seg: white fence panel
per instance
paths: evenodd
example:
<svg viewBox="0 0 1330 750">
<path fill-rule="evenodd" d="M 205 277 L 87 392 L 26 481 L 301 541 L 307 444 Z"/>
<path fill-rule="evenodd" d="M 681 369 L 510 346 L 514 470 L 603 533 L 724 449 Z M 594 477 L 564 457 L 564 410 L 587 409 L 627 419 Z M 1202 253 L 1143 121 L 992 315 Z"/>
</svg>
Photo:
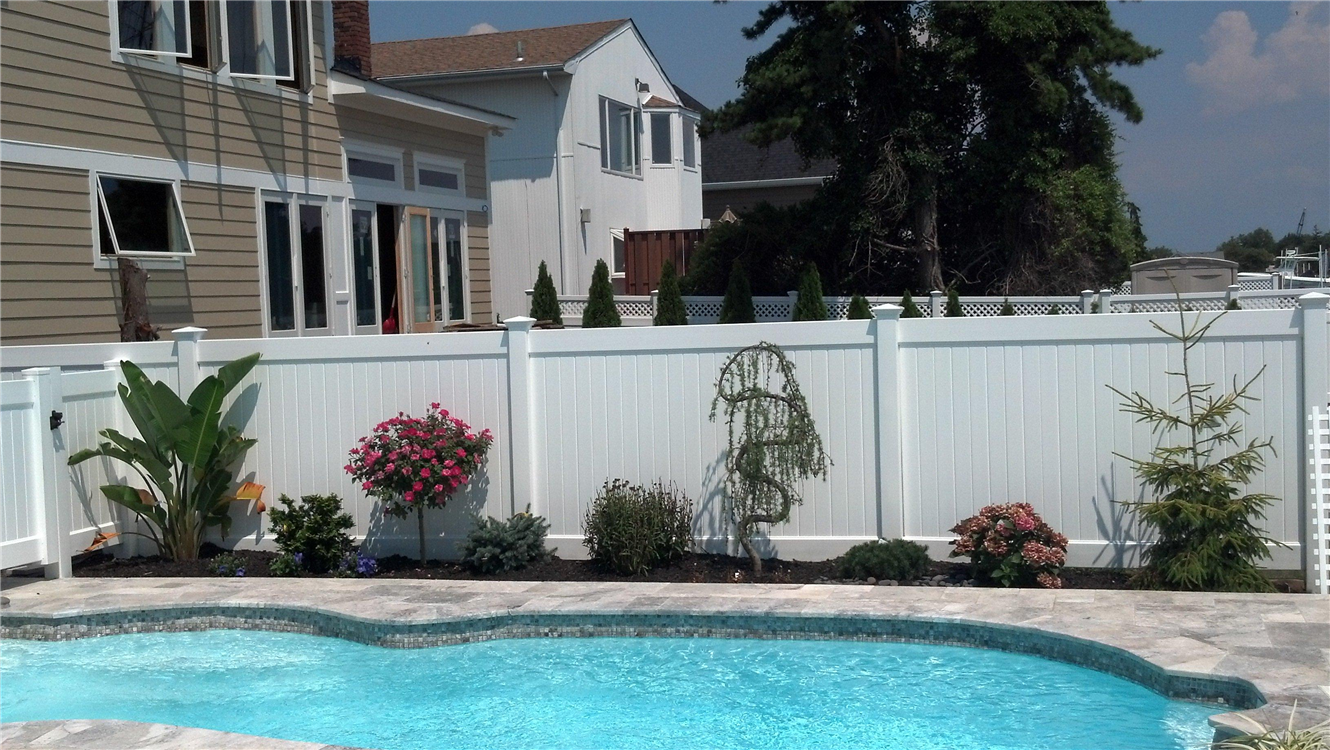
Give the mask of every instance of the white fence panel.
<svg viewBox="0 0 1330 750">
<path fill-rule="evenodd" d="M 200 346 L 202 375 L 210 374 L 225 363 L 257 351 L 263 358 L 233 394 L 229 421 L 259 443 L 247 454 L 237 473 L 238 481 L 253 481 L 266 486 L 264 501 L 274 507 L 280 495 L 338 494 L 355 520 L 354 536 L 370 539 L 373 553 L 397 552 L 415 555 L 416 520 L 385 517 L 344 470 L 351 448 L 377 424 L 402 412 L 419 416 L 435 401 L 478 431 L 489 427 L 496 435 L 484 471 L 468 489 L 451 499 L 447 510 L 426 512 L 428 534 L 444 534 L 444 547 L 431 546 L 431 553 L 449 554 L 471 525 L 470 513 L 508 517 L 515 501 L 510 492 L 510 456 L 505 437 L 509 432 L 506 332 L 474 332 L 382 337 L 342 337 L 330 339 L 206 341 Z M 228 543 L 238 541 L 271 544 L 265 518 L 237 510 Z M 519 497 L 517 511 L 527 502 Z"/>
<path fill-rule="evenodd" d="M 37 410 L 36 384 L 29 380 L 0 381 L 0 497 L 0 567 L 5 568 L 43 562 L 42 480 L 39 469 L 40 457 L 35 438 L 42 427 Z"/>
<path fill-rule="evenodd" d="M 931 542 L 935 552 L 943 550 L 953 524 L 994 502 L 1031 502 L 1050 524 L 1072 539 L 1072 563 L 1102 565 L 1133 561 L 1140 534 L 1130 523 L 1131 513 L 1120 503 L 1144 498 L 1128 462 L 1113 453 L 1145 458 L 1156 443 L 1147 427 L 1121 411 L 1110 384 L 1125 392 L 1139 391 L 1158 403 L 1169 404 L 1181 388 L 1181 380 L 1164 374 L 1180 366 L 1180 346 L 1153 330 L 1151 320 L 1176 329 L 1177 316 L 1087 316 L 1075 319 L 1044 317 L 1009 327 L 992 320 L 954 319 L 923 324 L 905 321 L 901 329 L 902 431 L 906 536 Z M 1301 424 L 1298 328 L 1291 312 L 1269 311 L 1223 318 L 1191 358 L 1197 382 L 1214 382 L 1218 390 L 1267 368 L 1251 391 L 1261 401 L 1247 405 L 1251 413 L 1243 417 L 1247 437 L 1274 436 L 1277 455 L 1250 488 L 1283 499 L 1299 495 L 1294 424 Z M 1276 567 L 1300 568 L 1300 519 L 1294 503 L 1281 503 L 1270 509 L 1264 526 L 1272 537 L 1291 545 L 1289 550 L 1275 549 Z M 1182 440 L 1176 433 L 1165 440 Z"/>
<path fill-rule="evenodd" d="M 110 369 L 92 371 L 63 373 L 62 388 L 64 424 L 60 434 L 64 441 L 64 452 L 66 456 L 87 448 L 93 448 L 105 440 L 96 433 L 110 427 L 132 436 L 138 436 L 124 411 L 117 392 L 120 372 Z M 74 467 L 58 467 L 69 474 L 71 492 L 63 495 L 67 507 L 63 512 L 68 520 L 69 549 L 77 551 L 87 548 L 100 533 L 109 534 L 118 530 L 121 522 L 130 519 L 131 515 L 115 506 L 100 491 L 101 485 L 130 483 L 138 478 L 131 469 L 118 461 L 102 457 L 92 459 Z M 109 544 L 117 544 L 122 540 L 115 538 Z"/>
</svg>

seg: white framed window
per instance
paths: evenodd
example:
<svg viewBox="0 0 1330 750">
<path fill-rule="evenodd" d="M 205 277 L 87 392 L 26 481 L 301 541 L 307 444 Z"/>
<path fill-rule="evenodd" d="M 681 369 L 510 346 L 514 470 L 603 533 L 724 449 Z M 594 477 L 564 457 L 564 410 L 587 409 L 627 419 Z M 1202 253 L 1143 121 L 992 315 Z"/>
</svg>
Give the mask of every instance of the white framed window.
<svg viewBox="0 0 1330 750">
<path fill-rule="evenodd" d="M 613 276 L 623 276 L 626 272 L 626 245 L 623 230 L 610 229 L 612 246 L 611 271 Z"/>
<path fill-rule="evenodd" d="M 671 113 L 654 112 L 649 117 L 651 132 L 651 165 L 671 165 L 673 160 L 672 155 L 672 140 Z"/>
<path fill-rule="evenodd" d="M 330 279 L 327 228 L 328 204 L 321 197 L 264 192 L 261 199 L 265 329 L 269 336 L 297 336 L 326 335 L 330 333 L 329 298 Z"/>
<path fill-rule="evenodd" d="M 641 176 L 640 133 L 642 126 L 640 109 L 603 97 L 600 100 L 600 129 L 601 167 L 607 171 L 636 176 Z"/>
<path fill-rule="evenodd" d="M 98 255 L 103 258 L 125 257 L 146 258 L 180 258 L 193 256 L 195 252 L 185 219 L 176 182 L 106 174 L 95 174 L 94 181 L 97 222 Z"/>
<path fill-rule="evenodd" d="M 463 195 L 465 183 L 465 166 L 463 161 L 450 158 L 416 152 L 414 156 L 415 172 L 415 184 L 417 190 L 453 195 Z"/>
<path fill-rule="evenodd" d="M 226 0 L 228 51 L 230 73 L 233 77 L 280 81 L 291 81 L 295 79 L 295 57 L 292 47 L 294 25 L 290 0 Z"/>
<path fill-rule="evenodd" d="M 402 187 L 403 161 L 403 150 L 348 141 L 344 143 L 346 173 L 348 181 Z"/>
<path fill-rule="evenodd" d="M 696 134 L 697 122 L 694 118 L 683 117 L 683 152 L 682 150 L 684 168 L 697 168 L 697 163 L 696 155 L 697 153 L 697 136 Z"/>
<path fill-rule="evenodd" d="M 114 0 L 113 15 L 116 27 L 113 41 L 120 52 L 130 54 L 186 58 L 191 56 L 190 9 L 186 0 Z"/>
</svg>

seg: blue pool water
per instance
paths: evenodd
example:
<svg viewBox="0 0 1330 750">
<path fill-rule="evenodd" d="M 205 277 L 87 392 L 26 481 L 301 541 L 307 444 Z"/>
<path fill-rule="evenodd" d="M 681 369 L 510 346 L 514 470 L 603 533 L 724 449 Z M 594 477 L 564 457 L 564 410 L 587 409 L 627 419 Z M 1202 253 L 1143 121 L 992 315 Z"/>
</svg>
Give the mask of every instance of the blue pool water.
<svg viewBox="0 0 1330 750">
<path fill-rule="evenodd" d="M 56 719 L 122 719 L 193 726 L 297 740 L 393 750 L 485 749 L 877 748 L 907 750 L 1177 750 L 1202 747 L 1211 736 L 1205 720 L 1216 707 L 1169 700 L 1143 687 L 1103 673 L 1028 656 L 959 647 L 872 642 L 633 638 L 510 639 L 424 649 L 388 649 L 307 635 L 222 630 L 194 633 L 131 634 L 54 643 L 7 640 L 0 642 L 0 721 Z"/>
</svg>

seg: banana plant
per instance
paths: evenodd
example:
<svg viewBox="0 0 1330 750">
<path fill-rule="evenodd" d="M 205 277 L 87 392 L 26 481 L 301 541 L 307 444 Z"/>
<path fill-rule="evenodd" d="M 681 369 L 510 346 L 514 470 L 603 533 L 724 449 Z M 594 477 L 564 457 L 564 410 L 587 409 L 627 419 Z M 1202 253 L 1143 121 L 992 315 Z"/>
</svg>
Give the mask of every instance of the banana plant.
<svg viewBox="0 0 1330 750">
<path fill-rule="evenodd" d="M 197 560 L 206 529 L 219 525 L 224 537 L 230 529 L 229 500 L 224 494 L 235 480 L 231 468 L 257 440 L 243 438 L 234 426 L 221 426 L 223 401 L 261 357 L 256 353 L 227 364 L 200 382 L 184 402 L 165 382 L 151 380 L 131 361 L 120 362 L 125 382 L 118 387 L 119 396 L 141 437 L 130 437 L 110 428 L 98 432 L 106 441 L 68 457 L 70 467 L 99 456 L 116 459 L 132 467 L 148 487 L 142 488 L 125 485 L 103 485 L 100 489 L 108 499 L 134 512 L 149 532 L 141 535 L 154 540 L 161 555 L 176 560 Z"/>
</svg>

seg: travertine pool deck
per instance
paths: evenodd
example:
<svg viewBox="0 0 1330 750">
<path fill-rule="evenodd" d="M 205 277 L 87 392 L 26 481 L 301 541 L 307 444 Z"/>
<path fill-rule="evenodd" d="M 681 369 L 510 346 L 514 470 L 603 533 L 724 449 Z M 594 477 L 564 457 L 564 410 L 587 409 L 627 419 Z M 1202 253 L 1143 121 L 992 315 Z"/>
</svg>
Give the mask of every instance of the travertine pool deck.
<svg viewBox="0 0 1330 750">
<path fill-rule="evenodd" d="M 1250 682 L 1266 698 L 1266 706 L 1241 712 L 1266 724 L 1283 725 L 1295 699 L 1299 726 L 1330 719 L 1330 597 L 1310 595 L 1191 593 L 1093 590 L 1022 590 L 878 586 L 383 580 L 379 579 L 88 579 L 20 582 L 7 578 L 5 592 L 11 603 L 0 611 L 0 628 L 5 636 L 34 635 L 33 631 L 115 612 L 147 613 L 160 620 L 166 610 L 193 608 L 195 618 L 259 610 L 300 611 L 347 621 L 373 632 L 387 622 L 414 626 L 508 616 L 621 615 L 640 616 L 819 618 L 821 622 L 872 619 L 996 625 L 1010 638 L 1012 626 L 1036 631 L 1030 638 L 1085 639 L 1115 647 L 1171 673 Z M 15 736 L 15 725 L 4 725 L 5 746 L 40 747 L 35 726 Z M 1233 726 L 1233 714 L 1220 714 L 1211 722 Z M 77 628 L 64 627 L 63 637 L 80 634 Z M 732 636 L 732 620 L 717 626 Z M 246 744 L 250 747 L 290 747 L 286 745 Z M 423 645 L 408 638 L 397 645 Z M 106 632 L 95 626 L 81 632 Z"/>
</svg>

